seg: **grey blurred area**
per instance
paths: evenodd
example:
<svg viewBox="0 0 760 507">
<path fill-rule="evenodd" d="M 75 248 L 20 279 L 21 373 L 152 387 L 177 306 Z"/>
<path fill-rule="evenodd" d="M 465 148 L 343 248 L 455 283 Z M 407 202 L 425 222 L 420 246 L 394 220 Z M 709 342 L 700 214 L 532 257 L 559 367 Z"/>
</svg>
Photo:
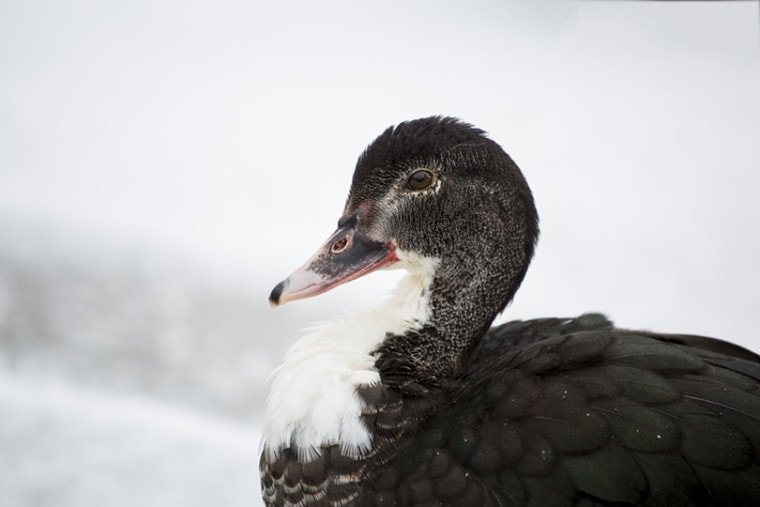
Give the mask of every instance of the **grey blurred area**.
<svg viewBox="0 0 760 507">
<path fill-rule="evenodd" d="M 74 247 L 54 231 L 0 222 L 0 503 L 3 507 L 75 505 L 252 505 L 258 497 L 257 462 L 260 416 L 265 397 L 266 380 L 287 343 L 262 346 L 264 338 L 290 326 L 274 323 L 269 312 L 260 312 L 253 299 L 264 299 L 264 291 L 236 290 L 186 266 L 182 267 L 148 252 L 125 251 L 96 245 Z"/>
<path fill-rule="evenodd" d="M 150 259 L 143 255 L 97 248 L 63 251 L 54 233 L 38 231 L 38 238 L 5 225 L 0 231 L 0 242 L 4 247 L 0 253 L 0 338 L 3 366 L 8 370 L 22 374 L 40 373 L 106 389 L 128 392 L 136 391 L 247 419 L 257 416 L 263 403 L 266 377 L 282 352 L 282 346 L 263 347 L 259 338 L 279 332 L 271 312 L 262 312 L 254 298 L 264 300 L 266 293 L 264 287 L 237 290 L 220 284 L 187 266 L 170 265 L 171 259 Z"/>
</svg>

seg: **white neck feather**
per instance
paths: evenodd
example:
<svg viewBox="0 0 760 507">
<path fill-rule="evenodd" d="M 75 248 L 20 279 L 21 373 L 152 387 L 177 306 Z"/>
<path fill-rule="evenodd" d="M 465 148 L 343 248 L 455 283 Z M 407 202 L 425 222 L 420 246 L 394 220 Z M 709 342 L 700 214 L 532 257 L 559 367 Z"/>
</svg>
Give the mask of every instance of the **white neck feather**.
<svg viewBox="0 0 760 507">
<path fill-rule="evenodd" d="M 294 344 L 287 353 L 282 364 L 275 370 L 265 412 L 266 421 L 263 442 L 264 450 L 271 459 L 288 446 L 297 452 L 300 460 L 304 462 L 314 459 L 322 446 L 339 445 L 346 456 L 355 457 L 370 449 L 372 442 L 371 434 L 361 420 L 363 403 L 356 391 L 358 387 L 374 385 L 380 381 L 379 373 L 374 367 L 375 359 L 371 353 L 382 343 L 388 333 L 397 335 L 422 327 L 430 317 L 429 291 L 438 260 L 397 252 L 400 261 L 397 265 L 410 271 L 400 282 L 390 298 L 378 307 L 335 321 L 316 326 Z"/>
</svg>

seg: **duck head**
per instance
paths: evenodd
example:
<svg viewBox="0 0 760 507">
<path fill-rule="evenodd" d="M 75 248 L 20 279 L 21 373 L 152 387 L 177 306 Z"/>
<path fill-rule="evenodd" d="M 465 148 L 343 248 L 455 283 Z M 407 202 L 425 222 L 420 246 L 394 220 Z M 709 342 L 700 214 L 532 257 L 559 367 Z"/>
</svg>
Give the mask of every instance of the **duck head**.
<svg viewBox="0 0 760 507">
<path fill-rule="evenodd" d="M 538 219 L 530 190 L 518 167 L 508 155 L 482 131 L 457 119 L 445 117 L 430 117 L 402 123 L 385 131 L 366 149 L 357 162 L 348 199 L 336 231 L 304 265 L 275 287 L 270 296 L 272 306 L 319 294 L 378 269 L 391 266 L 404 268 L 412 272 L 434 266 L 430 283 L 431 325 L 441 334 L 476 335 L 485 331 L 492 320 L 507 304 L 522 281 L 533 253 L 538 234 Z"/>
</svg>

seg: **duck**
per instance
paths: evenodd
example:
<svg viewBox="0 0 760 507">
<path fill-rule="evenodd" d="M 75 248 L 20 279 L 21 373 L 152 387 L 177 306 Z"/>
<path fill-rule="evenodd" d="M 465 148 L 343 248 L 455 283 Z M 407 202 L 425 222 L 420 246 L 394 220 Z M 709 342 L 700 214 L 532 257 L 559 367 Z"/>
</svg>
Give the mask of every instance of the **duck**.
<svg viewBox="0 0 760 507">
<path fill-rule="evenodd" d="M 272 306 L 318 295 L 382 268 L 405 270 L 396 287 L 384 302 L 312 328 L 295 342 L 273 374 L 266 406 L 260 463 L 261 494 L 267 506 L 603 506 L 760 505 L 760 355 L 730 342 L 700 336 L 620 329 L 602 314 L 514 321 L 492 327 L 493 321 L 512 300 L 528 269 L 539 235 L 538 215 L 528 183 L 513 159 L 482 130 L 455 117 L 435 116 L 398 123 L 382 132 L 359 156 L 338 228 L 309 260 L 274 288 L 268 298 Z"/>
</svg>

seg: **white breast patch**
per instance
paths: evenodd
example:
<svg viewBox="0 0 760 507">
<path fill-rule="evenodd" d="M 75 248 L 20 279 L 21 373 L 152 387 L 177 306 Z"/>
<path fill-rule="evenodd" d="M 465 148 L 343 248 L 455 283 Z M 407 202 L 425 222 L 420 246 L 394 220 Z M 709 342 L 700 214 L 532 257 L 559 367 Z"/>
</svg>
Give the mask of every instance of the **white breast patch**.
<svg viewBox="0 0 760 507">
<path fill-rule="evenodd" d="M 263 442 L 264 450 L 272 460 L 284 448 L 293 447 L 302 462 L 311 461 L 321 446 L 340 445 L 344 454 L 350 457 L 357 457 L 371 448 L 372 436 L 361 420 L 363 403 L 356 391 L 360 386 L 370 386 L 380 382 L 380 375 L 374 367 L 375 359 L 371 353 L 382 343 L 388 333 L 399 334 L 422 327 L 430 317 L 429 290 L 438 261 L 434 259 L 421 258 L 398 251 L 399 265 L 410 272 L 400 281 L 391 298 L 378 307 L 340 320 L 316 326 L 296 342 L 287 353 L 282 364 L 275 370 L 265 412 L 266 421 Z"/>
</svg>

